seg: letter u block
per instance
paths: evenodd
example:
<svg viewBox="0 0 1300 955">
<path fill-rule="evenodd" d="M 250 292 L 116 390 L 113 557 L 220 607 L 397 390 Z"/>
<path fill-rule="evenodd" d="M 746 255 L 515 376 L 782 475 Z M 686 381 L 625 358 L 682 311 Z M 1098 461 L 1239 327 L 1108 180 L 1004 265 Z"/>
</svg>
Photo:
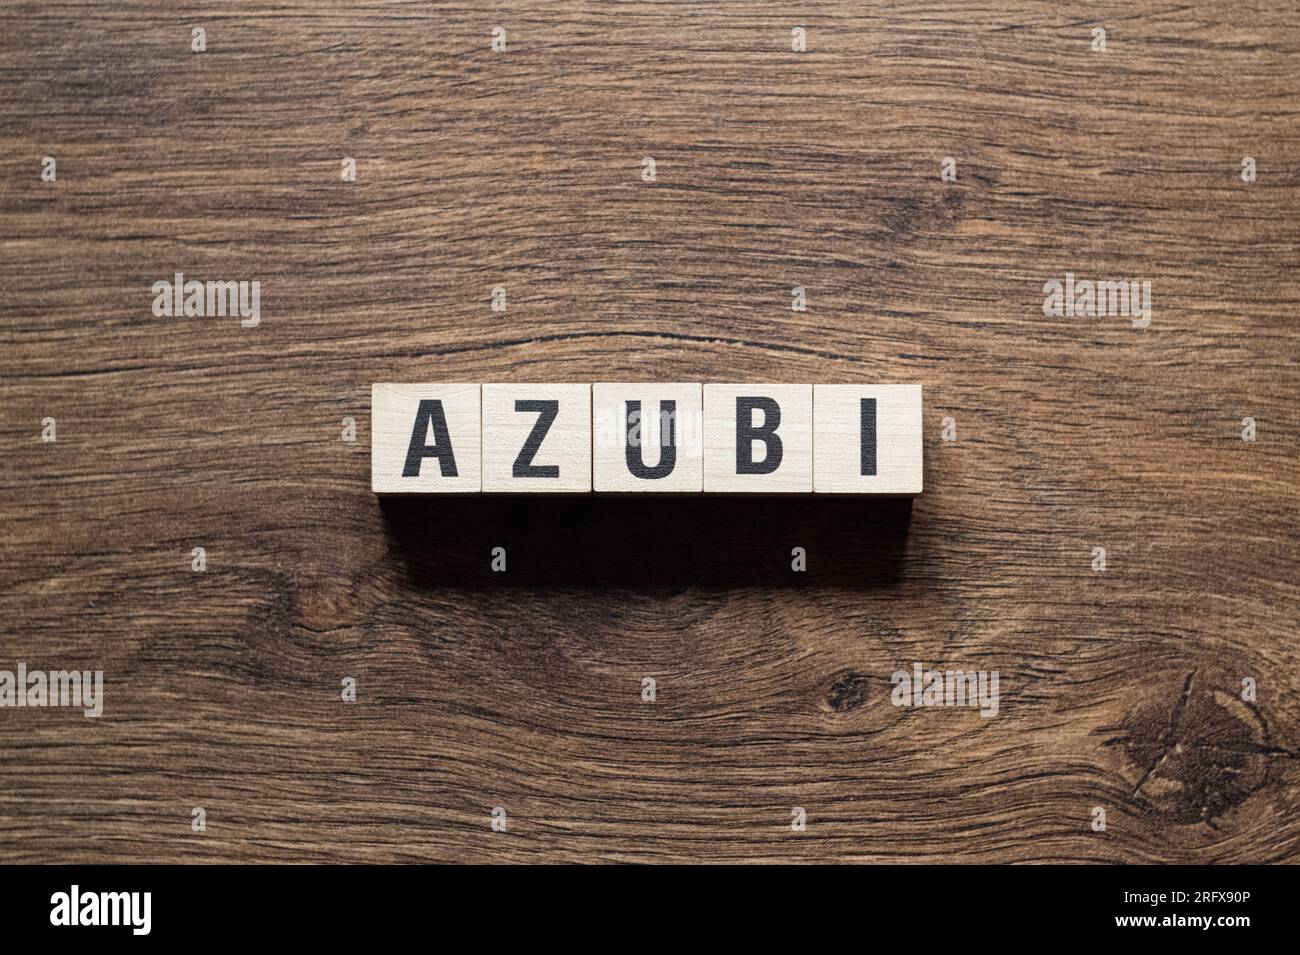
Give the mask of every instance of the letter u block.
<svg viewBox="0 0 1300 955">
<path fill-rule="evenodd" d="M 702 386 L 697 383 L 656 383 L 644 384 L 598 383 L 592 387 L 594 489 L 598 492 L 647 492 L 698 493 L 703 489 Z"/>
<path fill-rule="evenodd" d="M 592 425 L 591 386 L 587 384 L 483 384 L 482 389 L 482 491 L 502 493 L 589 493 L 592 489 Z"/>
<path fill-rule="evenodd" d="M 372 491 L 377 494 L 478 493 L 481 489 L 481 439 L 480 386 L 476 384 L 411 384 L 379 383 L 372 384 L 371 444 Z"/>
<path fill-rule="evenodd" d="M 708 384 L 704 385 L 705 438 L 705 466 L 704 487 L 705 493 L 811 493 L 813 489 L 813 386 L 793 384 Z"/>
</svg>

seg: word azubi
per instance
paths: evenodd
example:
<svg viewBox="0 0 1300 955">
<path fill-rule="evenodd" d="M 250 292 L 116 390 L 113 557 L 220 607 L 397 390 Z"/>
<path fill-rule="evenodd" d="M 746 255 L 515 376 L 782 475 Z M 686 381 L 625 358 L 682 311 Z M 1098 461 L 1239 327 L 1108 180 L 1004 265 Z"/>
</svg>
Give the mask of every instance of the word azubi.
<svg viewBox="0 0 1300 955">
<path fill-rule="evenodd" d="M 922 390 L 920 385 L 625 383 L 569 384 L 376 384 L 372 387 L 372 490 L 378 494 L 504 493 L 815 493 L 914 496 L 922 492 Z"/>
</svg>

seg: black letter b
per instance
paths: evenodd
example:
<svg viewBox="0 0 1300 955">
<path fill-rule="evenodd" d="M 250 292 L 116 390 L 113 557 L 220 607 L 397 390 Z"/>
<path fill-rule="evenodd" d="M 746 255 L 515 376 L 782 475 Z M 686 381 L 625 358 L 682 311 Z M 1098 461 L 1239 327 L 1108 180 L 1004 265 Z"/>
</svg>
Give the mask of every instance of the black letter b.
<svg viewBox="0 0 1300 955">
<path fill-rule="evenodd" d="M 776 400 L 768 397 L 736 397 L 736 474 L 741 475 L 753 475 L 770 474 L 780 466 L 783 455 L 783 444 L 776 432 L 781 420 L 781 410 Z M 753 440 L 761 440 L 766 446 L 765 457 L 759 463 L 753 460 Z M 760 428 L 753 425 L 753 412 L 756 408 L 763 411 L 763 424 Z"/>
</svg>

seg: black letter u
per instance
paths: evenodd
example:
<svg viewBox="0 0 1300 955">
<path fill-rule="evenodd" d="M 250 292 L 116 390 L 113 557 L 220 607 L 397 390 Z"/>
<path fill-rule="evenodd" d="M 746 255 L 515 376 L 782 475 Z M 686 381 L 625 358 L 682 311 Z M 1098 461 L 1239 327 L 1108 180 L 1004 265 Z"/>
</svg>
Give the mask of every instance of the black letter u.
<svg viewBox="0 0 1300 955">
<path fill-rule="evenodd" d="M 644 464 L 642 449 L 644 440 L 639 440 L 635 447 L 632 440 L 632 429 L 641 419 L 641 401 L 627 400 L 626 405 L 626 433 L 625 452 L 628 469 L 633 476 L 645 479 L 659 479 L 668 476 L 675 468 L 676 448 L 674 433 L 676 401 L 663 399 L 660 403 L 660 440 L 661 450 L 658 463 L 652 468 Z M 643 439 L 645 431 L 643 426 L 639 432 Z"/>
</svg>

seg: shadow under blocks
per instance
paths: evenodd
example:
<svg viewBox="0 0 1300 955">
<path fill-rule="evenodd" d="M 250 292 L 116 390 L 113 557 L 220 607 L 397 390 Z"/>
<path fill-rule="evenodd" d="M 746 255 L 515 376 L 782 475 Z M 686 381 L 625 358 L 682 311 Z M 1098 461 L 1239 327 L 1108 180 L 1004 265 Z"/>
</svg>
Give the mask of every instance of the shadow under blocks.
<svg viewBox="0 0 1300 955">
<path fill-rule="evenodd" d="M 380 505 L 393 549 L 418 586 L 511 585 L 693 584 L 790 586 L 827 584 L 866 590 L 894 584 L 902 572 L 912 507 L 912 498 L 852 497 L 681 497 L 668 500 L 657 496 L 597 497 L 586 495 L 543 497 L 380 497 Z M 493 571 L 494 548 L 504 548 L 505 572 Z M 795 548 L 803 548 L 807 570 L 794 571 Z"/>
</svg>

